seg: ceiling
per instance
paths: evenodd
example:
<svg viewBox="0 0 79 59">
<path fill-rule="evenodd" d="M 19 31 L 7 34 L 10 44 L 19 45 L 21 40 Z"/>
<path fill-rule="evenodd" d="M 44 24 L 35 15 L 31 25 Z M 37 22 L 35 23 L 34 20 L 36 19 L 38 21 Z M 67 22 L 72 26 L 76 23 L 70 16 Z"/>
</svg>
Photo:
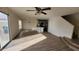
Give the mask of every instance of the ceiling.
<svg viewBox="0 0 79 59">
<path fill-rule="evenodd" d="M 36 11 L 25 11 L 28 10 L 35 10 L 35 8 L 33 7 L 14 7 L 10 8 L 10 9 L 19 16 L 24 18 L 29 17 L 41 18 L 45 18 L 45 19 L 49 18 L 50 11 L 48 10 L 44 11 L 45 13 L 46 11 L 47 15 L 42 14 L 38 15 L 40 14 L 35 15 Z M 43 6 L 42 8 L 44 8 Z"/>
<path fill-rule="evenodd" d="M 35 8 L 33 7 L 11 7 L 8 9 L 11 9 L 14 13 L 20 17 L 22 18 L 20 19 L 27 19 L 27 17 L 33 17 L 38 18 L 47 19 L 51 16 L 49 15 L 54 15 L 61 16 L 70 14 L 74 13 L 78 13 L 79 12 L 79 8 L 77 7 L 51 7 L 51 10 L 44 11 L 48 14 L 46 15 L 41 14 L 39 15 L 35 15 L 36 11 L 29 11 L 31 12 L 25 10 L 35 10 Z M 42 7 L 40 8 L 44 8 L 46 7 Z"/>
<path fill-rule="evenodd" d="M 63 16 L 63 18 L 70 22 L 72 24 L 79 27 L 79 13 L 75 13 L 77 14 L 74 14 Z"/>
</svg>

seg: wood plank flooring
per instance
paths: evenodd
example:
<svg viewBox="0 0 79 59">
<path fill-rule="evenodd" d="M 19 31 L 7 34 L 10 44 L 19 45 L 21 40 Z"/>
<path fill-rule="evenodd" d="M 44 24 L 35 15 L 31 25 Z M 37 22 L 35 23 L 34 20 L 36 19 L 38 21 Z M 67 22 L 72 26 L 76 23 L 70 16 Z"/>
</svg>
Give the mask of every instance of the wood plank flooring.
<svg viewBox="0 0 79 59">
<path fill-rule="evenodd" d="M 59 38 L 60 37 L 57 37 L 49 33 L 41 33 L 47 37 L 48 38 L 34 45 L 30 46 L 30 47 L 23 50 L 24 51 L 74 51 L 71 49 L 62 42 Z"/>
<path fill-rule="evenodd" d="M 74 51 L 71 49 L 67 46 L 66 45 L 63 41 L 62 43 L 62 40 L 58 37 L 47 32 L 43 32 L 45 33 L 41 33 L 47 37 L 46 39 L 39 42 L 29 47 L 24 49 L 23 51 Z M 31 35 L 37 34 L 39 32 L 32 31 L 34 32 L 30 31 L 32 32 L 26 32 L 19 38 Z M 12 45 L 8 44 L 11 45 L 7 47 L 9 47 L 13 45 L 11 44 Z M 17 38 L 18 38 L 18 37 L 17 36 Z M 6 47 L 5 46 L 5 48 L 6 48 Z"/>
</svg>

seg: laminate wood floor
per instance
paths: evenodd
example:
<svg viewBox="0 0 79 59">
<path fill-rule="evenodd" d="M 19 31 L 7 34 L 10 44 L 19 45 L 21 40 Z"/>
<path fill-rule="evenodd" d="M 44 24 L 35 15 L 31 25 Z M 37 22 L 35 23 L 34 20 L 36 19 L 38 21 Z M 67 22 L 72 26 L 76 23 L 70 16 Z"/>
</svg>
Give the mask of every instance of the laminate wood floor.
<svg viewBox="0 0 79 59">
<path fill-rule="evenodd" d="M 43 32 L 45 33 L 41 33 L 47 37 L 46 39 L 39 42 L 29 47 L 24 49 L 23 51 L 74 51 L 67 46 L 66 45 L 60 38 L 47 32 Z M 29 36 L 30 35 L 37 34 L 39 33 L 35 31 L 31 32 L 33 31 L 29 32 L 23 33 L 23 35 L 19 38 Z M 10 44 L 4 48 L 12 47 L 13 44 L 14 43 Z"/>
<path fill-rule="evenodd" d="M 59 38 L 60 37 L 56 37 L 56 36 L 46 32 L 47 33 L 41 33 L 47 37 L 46 39 L 38 43 L 27 48 L 22 51 L 74 51 L 71 49 L 62 42 Z"/>
</svg>

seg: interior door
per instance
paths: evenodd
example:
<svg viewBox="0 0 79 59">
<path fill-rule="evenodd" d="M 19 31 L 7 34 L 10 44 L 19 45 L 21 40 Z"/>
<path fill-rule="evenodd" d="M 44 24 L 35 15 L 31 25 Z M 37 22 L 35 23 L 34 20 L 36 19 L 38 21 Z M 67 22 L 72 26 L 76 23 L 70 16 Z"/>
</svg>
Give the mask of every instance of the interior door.
<svg viewBox="0 0 79 59">
<path fill-rule="evenodd" d="M 9 33 L 9 28 L 8 19 L 8 15 L 4 13 L 0 12 L 0 49 L 4 47 L 10 40 Z"/>
</svg>

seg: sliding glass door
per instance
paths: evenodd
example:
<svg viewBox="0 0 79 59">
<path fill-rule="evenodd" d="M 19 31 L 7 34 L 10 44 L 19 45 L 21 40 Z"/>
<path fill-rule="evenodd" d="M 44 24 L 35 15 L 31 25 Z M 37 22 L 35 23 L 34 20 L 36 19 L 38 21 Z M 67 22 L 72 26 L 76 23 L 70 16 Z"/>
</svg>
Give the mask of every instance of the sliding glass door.
<svg viewBox="0 0 79 59">
<path fill-rule="evenodd" d="M 0 12 L 0 49 L 4 47 L 10 40 L 9 33 L 9 28 L 8 19 L 8 15 L 4 13 Z"/>
</svg>

